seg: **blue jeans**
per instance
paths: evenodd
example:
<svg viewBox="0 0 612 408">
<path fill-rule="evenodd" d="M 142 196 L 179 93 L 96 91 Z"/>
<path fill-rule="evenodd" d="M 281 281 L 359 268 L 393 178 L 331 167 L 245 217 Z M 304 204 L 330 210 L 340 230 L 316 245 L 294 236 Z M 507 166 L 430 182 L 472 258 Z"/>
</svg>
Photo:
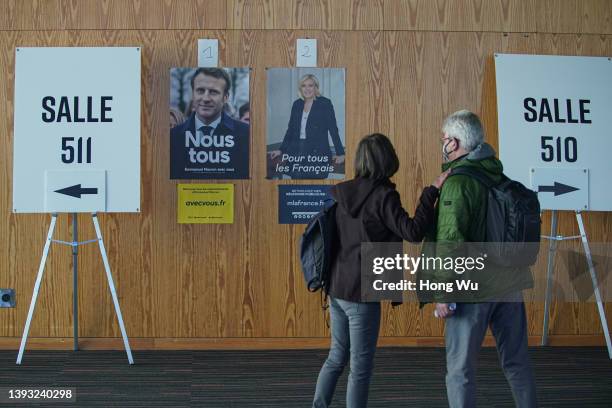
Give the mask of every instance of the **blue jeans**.
<svg viewBox="0 0 612 408">
<path fill-rule="evenodd" d="M 472 408 L 476 406 L 476 388 L 475 377 L 479 351 L 488 326 L 490 327 L 495 340 L 503 371 L 512 391 L 516 407 L 521 408 L 533 408 L 537 407 L 535 383 L 528 355 L 527 338 L 527 323 L 525 309 L 521 294 L 517 293 L 515 301 L 508 302 L 472 303 L 459 303 L 454 315 L 445 320 L 446 332 L 446 351 L 447 367 L 446 384 L 450 408 Z"/>
<path fill-rule="evenodd" d="M 361 408 L 367 406 L 369 386 L 380 325 L 381 311 L 380 303 L 365 303 L 351 302 L 330 297 L 331 345 L 329 354 L 319 374 L 316 387 L 313 404 L 313 408 L 327 408 L 331 403 L 337 381 L 350 357 L 350 370 L 348 381 L 346 400 L 346 408 Z"/>
</svg>

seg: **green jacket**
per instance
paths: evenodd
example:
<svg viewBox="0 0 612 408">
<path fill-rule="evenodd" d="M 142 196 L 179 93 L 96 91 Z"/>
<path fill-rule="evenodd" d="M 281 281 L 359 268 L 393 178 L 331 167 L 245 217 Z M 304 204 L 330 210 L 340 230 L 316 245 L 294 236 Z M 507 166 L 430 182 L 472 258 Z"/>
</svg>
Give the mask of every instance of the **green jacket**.
<svg viewBox="0 0 612 408">
<path fill-rule="evenodd" d="M 474 257 L 480 255 L 470 250 L 475 245 L 462 245 L 466 242 L 486 242 L 487 188 L 474 178 L 467 175 L 454 175 L 448 178 L 441 189 L 435 216 L 435 228 L 431 229 L 425 240 L 423 254 L 427 256 L 446 257 L 469 256 Z M 453 282 L 457 279 L 469 280 L 479 283 L 479 289 L 461 297 L 459 292 L 446 293 L 442 291 L 430 292 L 418 292 L 422 302 L 437 301 L 435 302 L 456 301 L 476 302 L 495 299 L 508 293 L 534 286 L 529 268 L 504 268 L 485 263 L 486 267 L 481 271 L 474 270 L 458 274 L 454 271 L 441 268 L 419 271 L 418 279 L 427 279 L 438 282 Z M 442 166 L 443 171 L 463 166 L 474 168 L 484 173 L 496 182 L 501 182 L 503 169 L 502 163 L 495 156 L 495 150 L 484 142 L 468 154 Z"/>
</svg>

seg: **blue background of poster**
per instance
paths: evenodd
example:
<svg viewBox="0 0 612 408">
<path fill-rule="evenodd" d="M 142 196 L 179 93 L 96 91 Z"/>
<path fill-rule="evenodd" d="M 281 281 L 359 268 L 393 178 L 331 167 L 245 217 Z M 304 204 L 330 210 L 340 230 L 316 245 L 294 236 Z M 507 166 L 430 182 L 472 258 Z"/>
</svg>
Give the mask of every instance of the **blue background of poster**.
<svg viewBox="0 0 612 408">
<path fill-rule="evenodd" d="M 307 224 L 313 216 L 321 210 L 326 199 L 331 199 L 330 193 L 331 185 L 279 185 L 279 224 Z"/>
</svg>

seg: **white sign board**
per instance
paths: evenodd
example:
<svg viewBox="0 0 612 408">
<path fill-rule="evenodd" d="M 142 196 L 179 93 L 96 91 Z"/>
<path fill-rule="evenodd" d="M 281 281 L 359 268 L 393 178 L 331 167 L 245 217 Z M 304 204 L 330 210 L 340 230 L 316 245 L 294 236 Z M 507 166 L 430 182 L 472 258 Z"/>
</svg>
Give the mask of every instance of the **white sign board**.
<svg viewBox="0 0 612 408">
<path fill-rule="evenodd" d="M 612 117 L 612 60 L 606 57 L 582 57 L 496 54 L 495 61 L 497 92 L 500 157 L 503 163 L 505 174 L 538 192 L 542 209 L 612 211 L 612 193 L 610 178 L 612 174 L 612 157 L 610 151 L 612 128 L 609 124 Z"/>
<path fill-rule="evenodd" d="M 140 212 L 140 126 L 141 54 L 139 47 L 48 48 L 17 48 L 15 68 L 13 189 L 13 211 L 21 213 L 62 212 Z"/>
<path fill-rule="evenodd" d="M 198 67 L 218 67 L 218 39 L 198 39 Z"/>
<path fill-rule="evenodd" d="M 301 38 L 297 39 L 296 56 L 296 67 L 317 67 L 317 39 L 307 39 Z"/>
</svg>

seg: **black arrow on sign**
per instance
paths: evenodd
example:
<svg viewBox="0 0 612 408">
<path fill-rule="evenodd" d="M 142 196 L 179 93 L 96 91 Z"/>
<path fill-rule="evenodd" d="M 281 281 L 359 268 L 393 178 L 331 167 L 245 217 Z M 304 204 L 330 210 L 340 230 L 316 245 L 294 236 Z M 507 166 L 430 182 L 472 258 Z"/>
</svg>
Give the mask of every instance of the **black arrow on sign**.
<svg viewBox="0 0 612 408">
<path fill-rule="evenodd" d="M 68 195 L 80 199 L 81 195 L 90 194 L 98 194 L 98 188 L 82 188 L 80 183 L 72 186 L 57 190 L 54 191 L 61 194 Z"/>
<path fill-rule="evenodd" d="M 553 186 L 538 186 L 538 192 L 553 192 L 555 197 L 556 196 L 568 193 L 579 190 L 580 189 L 572 186 L 569 186 L 555 181 Z"/>
</svg>

